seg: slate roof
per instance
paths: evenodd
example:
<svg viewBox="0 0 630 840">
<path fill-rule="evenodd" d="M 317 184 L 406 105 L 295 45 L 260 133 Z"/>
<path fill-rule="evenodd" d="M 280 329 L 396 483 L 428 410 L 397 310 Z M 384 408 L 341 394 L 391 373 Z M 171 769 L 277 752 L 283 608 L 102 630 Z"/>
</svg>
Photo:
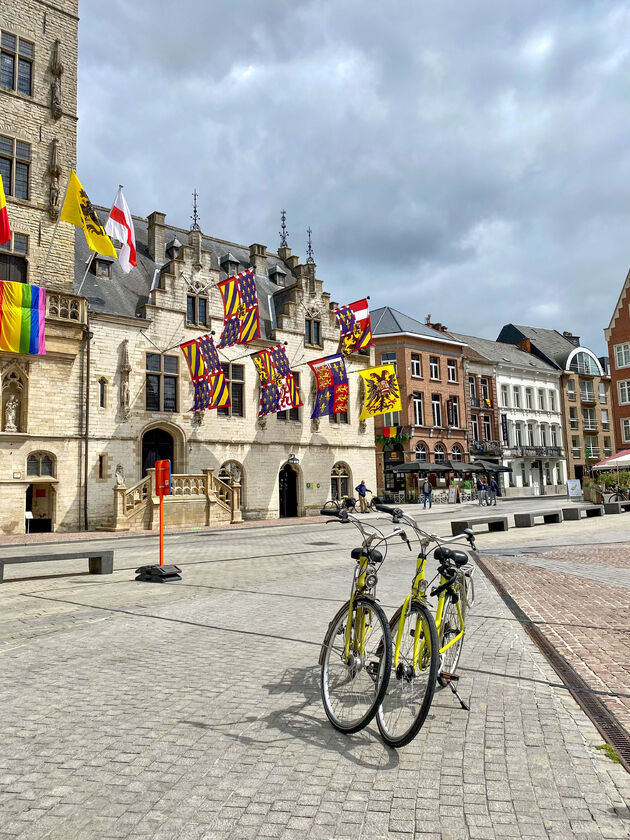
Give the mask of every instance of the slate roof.
<svg viewBox="0 0 630 840">
<path fill-rule="evenodd" d="M 460 344 L 459 339 L 452 337 L 452 333 L 443 333 L 428 326 L 390 307 L 382 307 L 370 311 L 372 332 L 373 336 L 400 334 L 409 334 L 455 344 Z"/>
<path fill-rule="evenodd" d="M 555 371 L 553 366 L 536 357 L 515 345 L 450 332 L 456 339 L 467 344 L 488 359 L 495 362 L 507 364 L 529 370 L 533 369 L 546 372 Z"/>
<path fill-rule="evenodd" d="M 164 264 L 153 261 L 148 252 L 148 219 L 133 216 L 134 223 L 138 266 L 127 274 L 123 272 L 117 260 L 112 263 L 112 278 L 97 277 L 93 271 L 88 272 L 80 294 L 88 298 L 92 310 L 110 314 L 131 317 L 142 317 L 143 306 L 149 301 L 149 295 L 155 275 Z M 220 271 L 220 280 L 228 276 L 220 260 L 229 253 L 239 262 L 238 272 L 243 271 L 251 266 L 249 247 L 203 235 L 201 248 L 212 252 L 211 267 Z M 286 294 L 284 288 L 278 286 L 267 277 L 256 275 L 262 336 L 270 337 L 271 324 L 276 322 L 276 295 L 279 302 Z M 94 253 L 89 250 L 82 229 L 75 228 L 75 267 L 74 290 L 77 294 L 85 272 L 86 265 Z M 275 254 L 267 252 L 267 271 L 277 265 L 284 271 L 286 285 L 291 286 L 295 278 L 289 267 Z M 175 239 L 184 245 L 188 245 L 188 232 L 166 224 L 164 235 L 166 244 Z M 109 215 L 109 208 L 95 207 L 100 220 L 104 225 Z"/>
<path fill-rule="evenodd" d="M 555 365 L 561 370 L 565 370 L 568 358 L 577 346 L 556 330 L 530 327 L 532 326 L 514 325 L 510 324 L 504 327 L 499 335 L 498 340 L 512 342 L 520 333 L 522 337 L 530 339 L 532 345 L 543 359 Z"/>
</svg>

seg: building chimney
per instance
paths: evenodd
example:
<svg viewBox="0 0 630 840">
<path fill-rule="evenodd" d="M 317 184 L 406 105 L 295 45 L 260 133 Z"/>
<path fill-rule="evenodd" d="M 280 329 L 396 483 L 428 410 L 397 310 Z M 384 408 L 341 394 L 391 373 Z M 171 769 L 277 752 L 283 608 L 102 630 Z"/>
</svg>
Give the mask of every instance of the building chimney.
<svg viewBox="0 0 630 840">
<path fill-rule="evenodd" d="M 571 343 L 576 347 L 580 347 L 580 338 L 574 335 L 568 331 L 563 331 L 563 336 Z"/>
<path fill-rule="evenodd" d="M 255 270 L 256 274 L 264 276 L 268 276 L 267 275 L 266 246 L 259 244 L 252 244 L 250 247 L 250 261 Z"/>
<path fill-rule="evenodd" d="M 148 217 L 148 240 L 147 244 L 150 257 L 156 263 L 162 264 L 165 259 L 165 214 L 158 211 L 153 211 Z"/>
</svg>

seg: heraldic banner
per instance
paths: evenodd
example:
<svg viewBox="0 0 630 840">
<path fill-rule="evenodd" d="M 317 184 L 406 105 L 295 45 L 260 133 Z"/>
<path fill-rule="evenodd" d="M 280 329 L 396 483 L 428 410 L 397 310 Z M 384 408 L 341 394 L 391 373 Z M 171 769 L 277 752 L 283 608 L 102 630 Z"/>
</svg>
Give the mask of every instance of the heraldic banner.
<svg viewBox="0 0 630 840">
<path fill-rule="evenodd" d="M 365 348 L 373 344 L 368 303 L 367 299 L 363 299 L 335 310 L 341 333 L 340 339 L 339 352 L 346 356 Z"/>
<path fill-rule="evenodd" d="M 400 390 L 397 380 L 394 365 L 383 365 L 358 372 L 363 380 L 365 387 L 364 405 L 359 419 L 362 420 L 379 415 L 403 410 L 400 395 Z"/>
<path fill-rule="evenodd" d="M 263 416 L 303 405 L 298 388 L 290 368 L 290 364 L 285 349 L 281 344 L 273 348 L 263 350 L 251 356 L 258 372 L 261 390 L 258 417 Z"/>
<path fill-rule="evenodd" d="M 344 359 L 341 354 L 335 354 L 308 363 L 316 379 L 317 391 L 314 408 L 310 419 L 315 419 L 327 415 L 348 412 L 349 384 Z"/>
<path fill-rule="evenodd" d="M 246 344 L 260 337 L 259 312 L 255 276 L 255 272 L 253 268 L 231 277 L 217 284 L 223 300 L 224 308 L 224 327 L 218 344 L 219 348 L 241 344 Z"/>
<path fill-rule="evenodd" d="M 211 335 L 206 335 L 179 345 L 188 364 L 194 387 L 194 402 L 191 411 L 201 411 L 208 409 L 230 406 L 229 388 Z"/>
</svg>

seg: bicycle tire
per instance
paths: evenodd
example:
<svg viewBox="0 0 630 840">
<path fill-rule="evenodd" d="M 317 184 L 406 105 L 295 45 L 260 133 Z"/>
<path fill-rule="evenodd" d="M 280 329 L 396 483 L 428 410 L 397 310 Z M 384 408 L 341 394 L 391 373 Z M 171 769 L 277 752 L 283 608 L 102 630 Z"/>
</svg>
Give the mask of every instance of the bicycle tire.
<svg viewBox="0 0 630 840">
<path fill-rule="evenodd" d="M 383 610 L 377 602 L 367 596 L 360 596 L 354 599 L 352 614 L 350 618 L 350 600 L 344 604 L 330 624 L 320 652 L 322 700 L 327 717 L 336 729 L 346 734 L 356 732 L 368 725 L 374 717 L 386 691 L 391 668 L 392 651 L 389 624 Z M 362 658 L 366 660 L 367 665 L 360 664 L 359 669 L 345 662 L 344 652 L 345 642 L 345 630 L 349 618 L 354 621 L 358 610 L 367 610 L 371 618 L 370 624 L 376 632 L 370 633 L 369 650 Z M 358 705 L 355 711 L 351 708 L 356 700 Z"/>
<path fill-rule="evenodd" d="M 389 746 L 397 748 L 405 746 L 415 738 L 425 721 L 433 700 L 440 661 L 438 645 L 438 635 L 433 615 L 426 605 L 415 600 L 410 606 L 402 632 L 400 657 L 396 670 L 391 672 L 387 690 L 377 712 L 376 720 L 382 738 Z M 413 666 L 413 653 L 414 635 L 418 620 L 422 620 L 422 635 L 428 646 L 424 649 L 423 666 L 417 675 Z M 395 644 L 402 610 L 402 606 L 392 618 L 390 624 L 393 651 Z"/>
<path fill-rule="evenodd" d="M 458 635 L 461 630 L 457 606 L 450 595 L 445 607 L 441 624 L 438 633 L 438 643 L 440 651 L 448 642 L 450 637 Z M 455 674 L 458 666 L 465 635 L 453 644 L 442 656 L 440 670 L 450 674 Z M 465 618 L 467 602 L 466 593 L 461 580 L 457 583 L 458 596 L 462 616 L 465 624 Z M 438 676 L 437 680 L 440 686 L 444 687 L 448 684 L 448 680 Z"/>
<path fill-rule="evenodd" d="M 327 510 L 335 511 L 340 509 L 340 505 L 337 501 L 333 500 L 329 500 L 324 504 L 322 509 Z"/>
</svg>

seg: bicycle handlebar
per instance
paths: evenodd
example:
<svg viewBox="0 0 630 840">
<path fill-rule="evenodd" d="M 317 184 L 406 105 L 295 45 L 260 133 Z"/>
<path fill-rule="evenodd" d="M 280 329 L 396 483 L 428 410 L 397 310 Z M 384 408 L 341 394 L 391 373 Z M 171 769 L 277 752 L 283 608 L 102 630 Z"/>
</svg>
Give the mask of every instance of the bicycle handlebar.
<svg viewBox="0 0 630 840">
<path fill-rule="evenodd" d="M 474 534 L 468 528 L 464 533 L 456 535 L 452 537 L 440 537 L 435 534 L 430 534 L 419 527 L 416 521 L 411 517 L 407 515 L 399 508 L 394 508 L 384 505 L 376 505 L 377 510 L 392 516 L 395 522 L 402 521 L 411 526 L 421 540 L 439 543 L 439 544 L 448 543 L 461 542 L 463 538 L 467 541 L 472 549 L 476 549 Z"/>
</svg>

